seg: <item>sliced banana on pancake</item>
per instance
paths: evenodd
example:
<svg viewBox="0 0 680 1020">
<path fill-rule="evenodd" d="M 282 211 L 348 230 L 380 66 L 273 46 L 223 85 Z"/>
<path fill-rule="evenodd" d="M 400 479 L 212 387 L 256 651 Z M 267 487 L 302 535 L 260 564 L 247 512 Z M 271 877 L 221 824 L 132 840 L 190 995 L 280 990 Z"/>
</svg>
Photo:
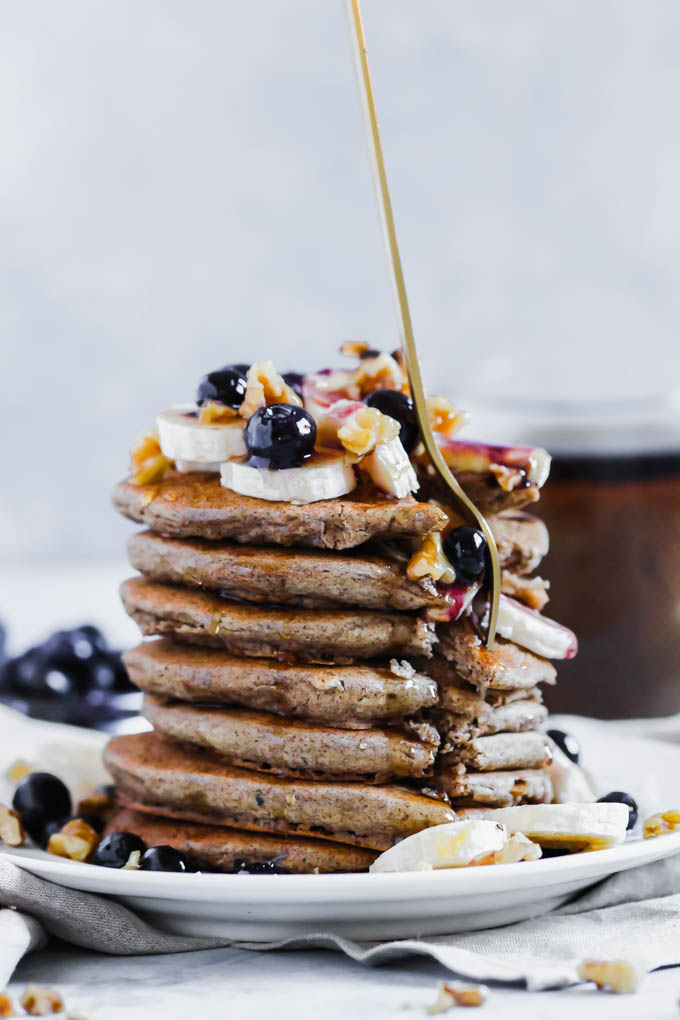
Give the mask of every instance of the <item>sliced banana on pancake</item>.
<svg viewBox="0 0 680 1020">
<path fill-rule="evenodd" d="M 284 501 L 299 505 L 340 497 L 352 491 L 358 485 L 354 469 L 346 456 L 341 453 L 316 454 L 300 467 L 281 469 L 259 468 L 236 461 L 222 463 L 220 467 L 221 485 L 242 495 L 270 501 Z"/>
<path fill-rule="evenodd" d="M 204 470 L 216 470 L 215 465 L 234 457 L 247 456 L 244 434 L 245 421 L 238 417 L 225 422 L 210 424 L 203 423 L 198 419 L 196 404 L 177 405 L 162 412 L 157 419 L 157 425 L 161 449 L 164 455 L 170 459 L 193 465 L 188 470 L 197 470 L 200 463 L 205 465 Z"/>
<path fill-rule="evenodd" d="M 474 819 L 442 824 L 427 828 L 404 839 L 380 855 L 370 868 L 371 872 L 396 872 L 465 867 L 477 863 L 481 863 L 482 859 L 501 851 L 507 842 L 508 832 L 504 825 L 491 821 Z"/>
<path fill-rule="evenodd" d="M 526 805 L 488 810 L 482 818 L 505 825 L 511 834 L 521 833 L 544 848 L 574 851 L 586 851 L 604 849 L 618 845 L 624 841 L 629 817 L 629 807 L 620 803 L 577 803 Z"/>
<path fill-rule="evenodd" d="M 500 597 L 497 632 L 500 636 L 540 656 L 550 659 L 571 659 L 577 654 L 578 644 L 576 637 L 572 631 L 509 597 L 502 595 Z M 481 626 L 486 626 L 488 622 L 488 610 Z"/>
</svg>

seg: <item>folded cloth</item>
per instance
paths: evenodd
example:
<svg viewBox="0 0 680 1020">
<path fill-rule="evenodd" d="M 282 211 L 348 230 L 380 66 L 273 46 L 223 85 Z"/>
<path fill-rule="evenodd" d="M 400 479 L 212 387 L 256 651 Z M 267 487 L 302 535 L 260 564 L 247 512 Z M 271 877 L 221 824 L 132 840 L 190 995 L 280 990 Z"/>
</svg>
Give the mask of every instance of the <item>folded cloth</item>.
<svg viewBox="0 0 680 1020">
<path fill-rule="evenodd" d="M 43 944 L 48 933 L 80 947 L 118 955 L 171 953 L 227 946 L 256 950 L 325 948 L 338 950 L 365 965 L 379 965 L 412 956 L 428 956 L 459 976 L 478 981 L 523 982 L 531 990 L 561 987 L 577 981 L 576 967 L 584 958 L 626 959 L 647 970 L 680 963 L 680 855 L 610 877 L 549 915 L 500 928 L 464 934 L 376 943 L 360 942 L 321 932 L 270 943 L 250 943 L 175 935 L 162 932 L 112 900 L 58 886 L 21 870 L 7 857 L 0 857 L 0 904 L 16 908 L 0 911 L 0 988 L 25 953 Z"/>
</svg>

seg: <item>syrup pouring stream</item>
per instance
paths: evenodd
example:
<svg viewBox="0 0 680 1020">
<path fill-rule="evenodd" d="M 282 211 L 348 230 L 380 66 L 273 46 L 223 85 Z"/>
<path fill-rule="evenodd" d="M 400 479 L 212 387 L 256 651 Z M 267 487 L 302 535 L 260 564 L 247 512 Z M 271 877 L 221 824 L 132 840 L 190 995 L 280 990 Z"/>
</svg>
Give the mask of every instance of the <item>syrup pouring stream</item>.
<svg viewBox="0 0 680 1020">
<path fill-rule="evenodd" d="M 411 390 L 425 448 L 432 464 L 442 480 L 451 490 L 466 517 L 482 532 L 487 542 L 491 569 L 489 583 L 489 621 L 485 641 L 487 648 L 493 648 L 496 632 L 501 584 L 499 559 L 495 541 L 486 519 L 465 493 L 443 458 L 430 426 L 425 394 L 415 342 L 386 174 L 368 63 L 359 0 L 346 0 L 350 29 L 350 35 L 364 114 L 369 148 L 390 273 L 398 308 L 402 348 L 405 356 Z"/>
</svg>

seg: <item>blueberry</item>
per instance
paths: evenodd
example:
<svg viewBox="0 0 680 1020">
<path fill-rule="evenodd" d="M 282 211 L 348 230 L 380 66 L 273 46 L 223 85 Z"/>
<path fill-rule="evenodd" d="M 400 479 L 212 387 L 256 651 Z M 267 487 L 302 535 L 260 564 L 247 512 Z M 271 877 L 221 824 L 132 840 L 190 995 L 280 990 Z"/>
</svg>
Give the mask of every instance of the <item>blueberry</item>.
<svg viewBox="0 0 680 1020">
<path fill-rule="evenodd" d="M 580 746 L 575 737 L 563 731 L 555 729 L 547 730 L 547 736 L 549 736 L 563 753 L 574 763 L 578 764 L 580 756 Z"/>
<path fill-rule="evenodd" d="M 194 870 L 185 856 L 180 852 L 168 845 L 161 845 L 147 849 L 141 859 L 140 866 L 141 870 L 169 872 L 188 872 Z"/>
<path fill-rule="evenodd" d="M 482 532 L 469 525 L 463 525 L 454 529 L 445 536 L 443 544 L 444 552 L 454 568 L 457 580 L 470 584 L 478 580 L 486 567 L 487 557 L 487 544 Z"/>
<path fill-rule="evenodd" d="M 100 842 L 93 859 L 93 863 L 107 868 L 123 868 L 127 862 L 131 853 L 138 851 L 143 855 L 146 850 L 146 845 L 142 839 L 136 835 L 128 832 L 114 832 L 107 836 Z"/>
<path fill-rule="evenodd" d="M 375 358 L 380 356 L 382 352 L 376 349 L 369 348 L 361 352 L 359 356 L 361 361 L 370 358 Z"/>
<path fill-rule="evenodd" d="M 6 644 L 6 629 L 2 623 L 0 623 L 0 664 L 2 664 L 7 658 L 5 650 Z"/>
<path fill-rule="evenodd" d="M 32 648 L 22 655 L 8 661 L 5 665 L 3 672 L 3 683 L 13 692 L 24 695 L 39 694 L 44 695 L 46 691 L 45 679 L 47 670 L 45 661 L 40 648 Z"/>
<path fill-rule="evenodd" d="M 282 874 L 286 873 L 284 868 L 280 867 L 276 860 L 258 861 L 248 861 L 244 859 L 235 859 L 233 866 L 233 872 L 239 874 Z"/>
<path fill-rule="evenodd" d="M 238 408 L 242 404 L 247 388 L 246 374 L 239 370 L 246 366 L 227 366 L 223 368 L 212 372 L 203 377 L 200 382 L 197 393 L 196 402 L 200 405 L 209 400 L 216 401 L 233 408 Z"/>
<path fill-rule="evenodd" d="M 108 642 L 100 630 L 94 625 L 88 624 L 77 628 L 78 633 L 87 639 L 91 644 L 94 650 L 101 652 L 106 652 L 109 648 Z"/>
<path fill-rule="evenodd" d="M 599 798 L 597 802 L 604 803 L 624 803 L 629 809 L 629 818 L 627 826 L 627 830 L 631 830 L 635 825 L 638 819 L 638 806 L 636 801 L 630 794 L 620 791 L 613 791 Z"/>
<path fill-rule="evenodd" d="M 303 374 L 295 372 L 288 372 L 283 374 L 282 378 L 287 385 L 302 399 L 303 395 L 302 390 L 302 386 L 304 378 Z"/>
<path fill-rule="evenodd" d="M 29 774 L 21 780 L 16 789 L 13 800 L 13 806 L 20 816 L 25 829 L 36 842 L 40 842 L 44 829 L 48 823 L 71 815 L 72 803 L 68 789 L 60 779 L 49 773 L 38 772 Z"/>
<path fill-rule="evenodd" d="M 40 647 L 43 658 L 52 665 L 63 666 L 86 663 L 93 658 L 97 651 L 97 647 L 94 636 L 89 627 L 82 629 L 78 628 L 59 631 L 50 636 Z"/>
<path fill-rule="evenodd" d="M 417 418 L 412 399 L 399 391 L 390 389 L 382 389 L 372 393 L 364 400 L 368 406 L 376 408 L 383 413 L 396 420 L 400 426 L 399 436 L 403 446 L 407 453 L 411 452 L 419 442 L 420 434 Z"/>
<path fill-rule="evenodd" d="M 313 452 L 316 438 L 316 423 L 310 414 L 301 407 L 289 404 L 281 403 L 258 409 L 248 421 L 245 431 L 245 442 L 251 456 L 256 458 L 260 467 L 289 468 L 300 466 Z"/>
</svg>

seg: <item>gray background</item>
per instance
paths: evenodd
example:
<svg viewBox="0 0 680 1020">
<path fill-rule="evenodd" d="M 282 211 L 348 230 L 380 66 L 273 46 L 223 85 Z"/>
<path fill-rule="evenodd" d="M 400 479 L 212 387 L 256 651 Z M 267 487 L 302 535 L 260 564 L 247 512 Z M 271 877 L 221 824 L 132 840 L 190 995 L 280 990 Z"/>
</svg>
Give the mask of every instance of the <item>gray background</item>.
<svg viewBox="0 0 680 1020">
<path fill-rule="evenodd" d="M 163 405 L 192 397 L 199 375 L 230 360 L 270 357 L 283 369 L 330 364 L 342 339 L 361 338 L 394 347 L 395 325 L 381 247 L 341 0 L 250 0 L 246 3 L 180 0 L 5 0 L 0 6 L 0 464 L 0 559 L 16 562 L 119 556 L 127 527 L 109 508 L 109 489 L 125 468 L 129 443 Z M 520 396 L 648 396 L 672 387 L 680 369 L 677 338 L 680 237 L 680 4 L 672 0 L 363 0 L 367 35 L 416 331 L 429 377 L 447 392 Z"/>
</svg>

